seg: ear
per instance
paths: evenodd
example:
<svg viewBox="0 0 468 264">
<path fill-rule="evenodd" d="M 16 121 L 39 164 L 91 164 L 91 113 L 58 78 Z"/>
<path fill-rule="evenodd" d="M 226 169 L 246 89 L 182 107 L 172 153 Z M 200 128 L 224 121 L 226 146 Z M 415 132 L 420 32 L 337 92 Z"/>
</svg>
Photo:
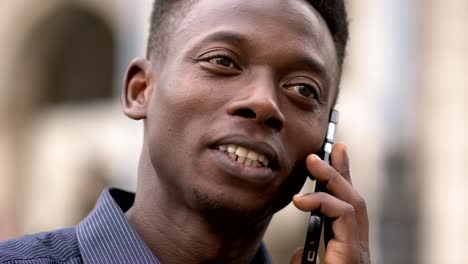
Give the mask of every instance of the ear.
<svg viewBox="0 0 468 264">
<path fill-rule="evenodd" d="M 148 60 L 141 58 L 137 58 L 131 62 L 126 72 L 121 97 L 121 102 L 124 114 L 133 120 L 140 120 L 146 118 L 148 106 L 152 91 L 152 79 L 151 64 Z"/>
</svg>

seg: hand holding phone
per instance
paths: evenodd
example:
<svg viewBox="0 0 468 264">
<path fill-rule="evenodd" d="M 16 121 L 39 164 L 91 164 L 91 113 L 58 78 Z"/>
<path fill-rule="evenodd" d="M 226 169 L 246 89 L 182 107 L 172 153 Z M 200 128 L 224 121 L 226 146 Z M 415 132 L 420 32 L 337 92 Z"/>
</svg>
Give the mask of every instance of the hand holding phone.
<svg viewBox="0 0 468 264">
<path fill-rule="evenodd" d="M 331 230 L 330 223 L 326 219 L 321 212 L 311 212 L 309 220 L 307 233 L 302 260 L 302 264 L 315 264 L 317 259 L 322 230 L 322 226 L 325 226 L 325 231 L 324 235 L 325 239 L 325 245 L 327 244 L 329 239 L 334 235 Z M 336 130 L 336 126 L 338 122 L 338 111 L 332 110 L 327 130 L 325 141 L 322 148 L 321 153 L 319 153 L 319 157 L 327 163 L 330 164 L 330 160 L 331 152 L 333 147 Z M 316 182 L 315 192 L 327 192 L 324 186 L 318 182 Z"/>
<path fill-rule="evenodd" d="M 349 168 L 349 161 L 346 146 L 342 143 L 333 145 L 333 136 L 336 129 L 337 113 L 331 113 L 329 129 L 322 151 L 319 155 L 312 154 L 307 157 L 306 161 L 307 171 L 320 183 L 326 184 L 327 190 L 320 184 L 315 187 L 319 192 L 293 196 L 293 203 L 300 210 L 307 212 L 312 212 L 309 224 L 309 228 L 304 249 L 295 253 L 291 259 L 291 264 L 307 263 L 306 264 L 316 263 L 322 227 L 324 227 L 325 252 L 324 259 L 327 263 L 346 264 L 370 264 L 369 237 L 369 223 L 365 201 L 353 186 Z M 334 150 L 330 153 L 332 145 Z M 328 239 L 332 240 L 327 245 Z"/>
</svg>

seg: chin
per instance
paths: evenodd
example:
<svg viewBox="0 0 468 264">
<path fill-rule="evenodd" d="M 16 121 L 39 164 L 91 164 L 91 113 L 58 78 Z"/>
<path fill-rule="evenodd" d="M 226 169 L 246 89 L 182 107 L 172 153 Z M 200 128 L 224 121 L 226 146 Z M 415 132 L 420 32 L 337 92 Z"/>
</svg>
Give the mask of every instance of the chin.
<svg viewBox="0 0 468 264">
<path fill-rule="evenodd" d="M 259 202 L 258 200 L 247 202 L 245 197 L 242 201 L 242 199 L 236 199 L 239 197 L 231 193 L 224 192 L 210 193 L 201 191 L 195 188 L 192 192 L 192 198 L 195 203 L 195 207 L 206 217 L 216 222 L 223 223 L 230 222 L 238 225 L 260 223 L 267 221 L 269 221 L 275 212 L 274 207 L 268 202 Z"/>
</svg>

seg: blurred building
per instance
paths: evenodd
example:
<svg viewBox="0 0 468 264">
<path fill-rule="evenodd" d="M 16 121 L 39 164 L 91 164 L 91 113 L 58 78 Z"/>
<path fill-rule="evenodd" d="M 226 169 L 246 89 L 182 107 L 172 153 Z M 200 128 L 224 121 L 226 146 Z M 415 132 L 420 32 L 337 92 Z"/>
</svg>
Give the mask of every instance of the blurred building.
<svg viewBox="0 0 468 264">
<path fill-rule="evenodd" d="M 374 263 L 466 263 L 468 228 L 463 222 L 468 216 L 466 205 L 467 141 L 464 137 L 468 110 L 464 100 L 468 99 L 465 85 L 468 81 L 468 4 L 466 0 L 427 1 L 409 0 L 348 0 L 351 22 L 351 39 L 338 108 L 341 112 L 339 139 L 349 145 L 353 183 L 367 200 L 371 225 L 371 244 Z M 2 0 L 0 6 L 0 87 L 0 239 L 76 224 L 91 208 L 104 186 L 118 186 L 130 190 L 135 189 L 136 169 L 142 136 L 140 125 L 123 117 L 119 104 L 120 83 L 127 64 L 134 56 L 144 56 L 145 45 L 151 0 L 76 0 L 72 1 L 52 0 Z M 265 239 L 277 263 L 287 263 L 294 248 L 302 246 L 308 216 L 289 206 L 275 217 Z M 309 182 L 302 192 L 313 190 Z"/>
<path fill-rule="evenodd" d="M 2 40 L 0 47 L 0 134 L 0 237 L 7 238 L 27 232 L 35 232 L 73 224 L 87 214 L 104 186 L 115 185 L 134 188 L 141 133 L 139 125 L 126 120 L 120 112 L 119 95 L 121 79 L 127 63 L 134 55 L 144 55 L 144 36 L 147 26 L 147 14 L 152 1 L 95 1 L 91 0 L 73 1 L 50 0 L 40 1 L 21 0 L 17 1 L 1 1 L 0 6 L 0 36 Z"/>
</svg>

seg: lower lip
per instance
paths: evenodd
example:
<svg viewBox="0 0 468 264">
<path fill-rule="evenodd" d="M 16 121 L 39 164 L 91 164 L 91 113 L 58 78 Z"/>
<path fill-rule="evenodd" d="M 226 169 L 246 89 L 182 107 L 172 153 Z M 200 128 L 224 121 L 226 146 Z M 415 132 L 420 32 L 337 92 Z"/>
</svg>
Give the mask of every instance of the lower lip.
<svg viewBox="0 0 468 264">
<path fill-rule="evenodd" d="M 263 167 L 257 168 L 244 165 L 236 161 L 229 157 L 227 153 L 216 149 L 211 149 L 215 160 L 218 164 L 219 168 L 228 174 L 238 178 L 252 182 L 261 183 L 266 183 L 274 179 L 276 173 L 272 169 L 268 167 Z"/>
</svg>

